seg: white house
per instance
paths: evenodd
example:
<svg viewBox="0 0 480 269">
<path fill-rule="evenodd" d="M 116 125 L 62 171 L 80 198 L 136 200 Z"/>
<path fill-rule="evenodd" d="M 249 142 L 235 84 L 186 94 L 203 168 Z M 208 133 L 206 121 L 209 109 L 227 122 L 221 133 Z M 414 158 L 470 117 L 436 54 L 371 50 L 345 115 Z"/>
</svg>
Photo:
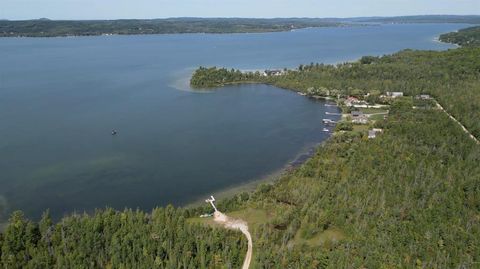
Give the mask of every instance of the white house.
<svg viewBox="0 0 480 269">
<path fill-rule="evenodd" d="M 392 98 L 402 97 L 404 96 L 403 92 L 386 92 L 386 96 Z"/>
</svg>

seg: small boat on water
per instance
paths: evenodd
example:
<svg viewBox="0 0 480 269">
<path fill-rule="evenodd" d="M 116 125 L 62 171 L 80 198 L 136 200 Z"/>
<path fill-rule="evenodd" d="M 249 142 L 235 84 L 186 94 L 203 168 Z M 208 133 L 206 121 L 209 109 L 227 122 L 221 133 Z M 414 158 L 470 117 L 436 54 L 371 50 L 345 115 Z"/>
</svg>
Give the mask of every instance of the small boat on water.
<svg viewBox="0 0 480 269">
<path fill-rule="evenodd" d="M 329 129 L 325 128 L 323 128 L 322 131 L 325 132 L 329 132 Z"/>
<path fill-rule="evenodd" d="M 112 130 L 111 135 L 113 136 L 117 135 L 117 131 L 116 130 Z"/>
</svg>

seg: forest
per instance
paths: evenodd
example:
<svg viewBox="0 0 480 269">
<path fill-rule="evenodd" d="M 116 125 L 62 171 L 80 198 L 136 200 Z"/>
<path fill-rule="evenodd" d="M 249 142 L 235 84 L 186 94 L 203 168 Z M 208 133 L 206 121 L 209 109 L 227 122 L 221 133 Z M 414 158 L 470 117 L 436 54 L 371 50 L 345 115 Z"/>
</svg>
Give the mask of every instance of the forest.
<svg viewBox="0 0 480 269">
<path fill-rule="evenodd" d="M 318 148 L 314 156 L 298 168 L 289 170 L 277 182 L 261 184 L 254 192 L 238 194 L 218 202 L 218 208 L 227 214 L 240 217 L 249 223 L 254 243 L 254 256 L 251 268 L 477 268 L 480 261 L 480 147 L 445 113 L 435 107 L 417 108 L 413 97 L 420 93 L 429 93 L 478 137 L 480 133 L 479 119 L 480 83 L 480 48 L 470 47 L 440 52 L 407 50 L 383 57 L 364 57 L 356 62 L 335 65 L 309 64 L 274 76 L 217 68 L 199 68 L 192 77 L 193 86 L 209 88 L 234 83 L 266 83 L 307 93 L 352 95 L 379 94 L 389 91 L 403 91 L 407 96 L 393 100 L 387 118 L 373 124 L 385 131 L 373 140 L 360 131 L 338 132 Z M 197 216 L 209 210 L 206 205 L 192 208 L 156 208 L 151 211 L 100 209 L 93 214 L 71 214 L 54 223 L 47 210 L 40 221 L 29 220 L 19 211 L 12 214 L 8 226 L 0 236 L 0 266 L 4 268 L 240 268 L 246 248 L 246 241 L 239 232 L 224 230 Z"/>
<path fill-rule="evenodd" d="M 340 22 L 332 22 L 326 19 L 291 18 L 289 19 L 253 19 L 231 18 L 171 18 L 169 19 L 133 20 L 76 20 L 51 20 L 45 19 L 17 21 L 0 20 L 0 37 L 42 37 L 75 36 L 116 35 L 159 34 L 190 33 L 241 33 L 274 32 L 311 27 L 342 26 L 347 24 Z"/>
</svg>

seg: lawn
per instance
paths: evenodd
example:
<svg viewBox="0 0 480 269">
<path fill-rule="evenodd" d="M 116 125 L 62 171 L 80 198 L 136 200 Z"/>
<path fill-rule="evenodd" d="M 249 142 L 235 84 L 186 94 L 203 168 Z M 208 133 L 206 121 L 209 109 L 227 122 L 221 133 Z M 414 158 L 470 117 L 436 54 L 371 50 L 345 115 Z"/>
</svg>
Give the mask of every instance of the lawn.
<svg viewBox="0 0 480 269">
<path fill-rule="evenodd" d="M 359 110 L 365 114 L 383 113 L 387 113 L 389 111 L 383 108 L 360 108 Z"/>
<path fill-rule="evenodd" d="M 343 232 L 339 229 L 335 228 L 331 228 L 319 233 L 311 238 L 307 239 L 305 239 L 301 238 L 300 231 L 298 231 L 293 240 L 294 243 L 299 245 L 304 244 L 305 244 L 312 247 L 316 247 L 318 246 L 323 247 L 327 247 L 327 248 L 346 238 L 346 237 Z"/>
<path fill-rule="evenodd" d="M 365 132 L 369 130 L 369 125 L 365 124 L 366 125 L 360 125 L 354 124 L 353 127 L 353 131 L 361 132 Z"/>
</svg>

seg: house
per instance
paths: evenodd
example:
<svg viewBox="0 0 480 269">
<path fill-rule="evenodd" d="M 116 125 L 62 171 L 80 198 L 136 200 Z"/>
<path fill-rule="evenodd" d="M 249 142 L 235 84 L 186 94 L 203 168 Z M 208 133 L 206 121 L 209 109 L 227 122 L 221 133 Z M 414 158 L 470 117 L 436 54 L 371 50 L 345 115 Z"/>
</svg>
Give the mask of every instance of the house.
<svg viewBox="0 0 480 269">
<path fill-rule="evenodd" d="M 404 96 L 403 92 L 386 92 L 386 96 L 392 98 L 402 97 Z"/>
<path fill-rule="evenodd" d="M 347 107 L 351 107 L 355 105 L 356 104 L 360 104 L 361 102 L 358 98 L 350 96 L 344 101 L 344 103 Z"/>
<path fill-rule="evenodd" d="M 364 115 L 362 111 L 353 111 L 352 110 L 351 115 L 353 118 L 362 116 Z"/>
<path fill-rule="evenodd" d="M 427 94 L 421 94 L 419 95 L 418 95 L 414 98 L 421 100 L 429 100 L 433 98 L 429 95 Z"/>
<path fill-rule="evenodd" d="M 352 111 L 351 113 L 352 119 L 352 123 L 361 124 L 367 124 L 368 122 L 368 118 L 363 112 L 359 111 Z"/>
<path fill-rule="evenodd" d="M 383 130 L 378 128 L 373 128 L 373 129 L 368 131 L 368 138 L 371 139 L 376 138 L 377 133 L 379 133 L 383 132 Z"/>
<path fill-rule="evenodd" d="M 263 76 L 279 76 L 283 74 L 283 71 L 281 70 L 266 70 L 263 72 Z"/>
</svg>

